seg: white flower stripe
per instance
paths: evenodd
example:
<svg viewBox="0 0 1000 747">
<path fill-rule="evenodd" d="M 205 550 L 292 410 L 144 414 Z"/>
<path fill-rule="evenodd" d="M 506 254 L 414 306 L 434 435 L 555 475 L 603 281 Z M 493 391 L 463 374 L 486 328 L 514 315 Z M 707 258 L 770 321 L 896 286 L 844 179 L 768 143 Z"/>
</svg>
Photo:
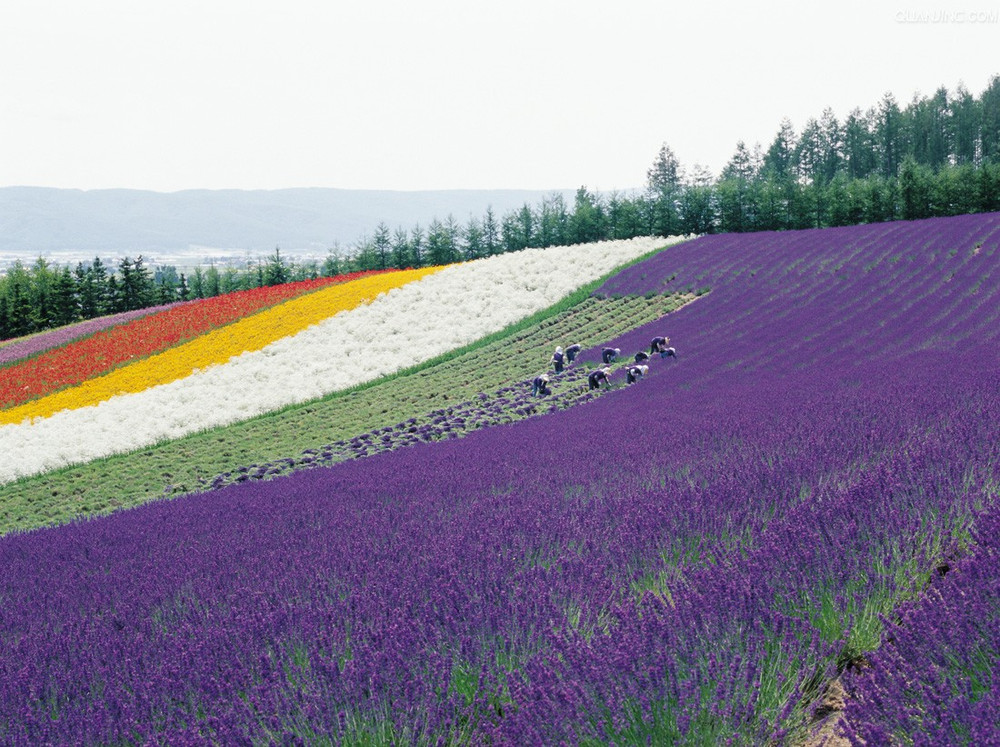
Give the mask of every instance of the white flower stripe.
<svg viewBox="0 0 1000 747">
<path fill-rule="evenodd" d="M 442 271 L 384 293 L 369 304 L 337 314 L 297 334 L 173 382 L 130 394 L 123 394 L 94 406 L 58 412 L 48 418 L 0 427 L 0 482 L 139 448 L 201 430 L 240 421 L 292 404 L 303 402 L 401 370 L 467 344 L 545 308 L 625 262 L 681 239 L 644 238 L 529 250 L 449 266 Z"/>
</svg>

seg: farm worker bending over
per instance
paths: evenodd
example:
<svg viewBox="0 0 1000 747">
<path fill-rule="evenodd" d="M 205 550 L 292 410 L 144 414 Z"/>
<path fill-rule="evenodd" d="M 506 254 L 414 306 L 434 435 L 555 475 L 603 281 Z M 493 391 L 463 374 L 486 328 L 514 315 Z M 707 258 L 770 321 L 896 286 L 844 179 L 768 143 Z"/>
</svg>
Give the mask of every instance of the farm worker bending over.
<svg viewBox="0 0 1000 747">
<path fill-rule="evenodd" d="M 606 367 L 601 369 L 597 369 L 590 373 L 588 377 L 588 384 L 589 390 L 599 389 L 603 381 L 610 389 L 610 381 L 608 377 L 610 373 L 610 368 Z"/>
<path fill-rule="evenodd" d="M 563 371 L 564 363 L 564 355 L 562 347 L 557 346 L 551 360 L 553 364 L 556 373 L 560 373 Z"/>
<path fill-rule="evenodd" d="M 634 359 L 636 364 L 641 364 L 649 359 L 649 355 L 642 351 L 640 351 L 635 354 Z"/>
<path fill-rule="evenodd" d="M 573 362 L 583 347 L 579 344 L 573 344 L 566 348 L 565 355 L 566 353 L 566 359 L 568 363 L 573 363 Z"/>
<path fill-rule="evenodd" d="M 617 357 L 621 353 L 620 349 L 604 348 L 602 351 L 602 360 L 605 365 L 612 363 Z"/>
<path fill-rule="evenodd" d="M 676 351 L 673 347 L 668 347 L 669 341 L 669 337 L 655 337 L 651 342 L 650 354 L 657 352 L 660 354 L 661 359 L 672 357 L 678 359 Z"/>
<path fill-rule="evenodd" d="M 648 366 L 644 365 L 637 365 L 629 368 L 626 377 L 627 383 L 631 384 L 643 378 L 648 371 Z"/>
<path fill-rule="evenodd" d="M 549 378 L 547 374 L 543 374 L 533 379 L 532 392 L 532 396 L 546 396 L 551 394 L 551 390 L 548 386 Z"/>
</svg>

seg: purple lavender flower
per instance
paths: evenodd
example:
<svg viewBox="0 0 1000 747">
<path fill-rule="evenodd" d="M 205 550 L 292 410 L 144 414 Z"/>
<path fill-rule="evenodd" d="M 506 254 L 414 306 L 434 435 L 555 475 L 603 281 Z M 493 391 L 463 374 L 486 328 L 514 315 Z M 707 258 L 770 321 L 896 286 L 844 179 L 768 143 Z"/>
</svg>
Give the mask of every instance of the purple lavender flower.
<svg viewBox="0 0 1000 747">
<path fill-rule="evenodd" d="M 1000 481 L 1000 283 L 981 282 L 996 275 L 1000 216 L 985 215 L 814 232 L 707 237 L 670 249 L 608 281 L 602 292 L 620 294 L 709 286 L 711 291 L 675 314 L 606 342 L 623 350 L 641 349 L 665 329 L 682 355 L 678 362 L 654 359 L 643 385 L 575 395 L 578 406 L 445 440 L 421 424 L 426 443 L 268 480 L 247 482 L 70 525 L 0 538 L 0 722 L 7 742 L 291 742 L 312 737 L 359 743 L 377 734 L 415 743 L 765 743 L 802 728 L 816 704 L 820 686 L 864 652 L 873 666 L 849 687 L 848 721 L 872 744 L 902 733 L 930 743 L 989 743 L 996 735 L 995 636 L 995 487 Z M 499 391 L 482 410 L 496 424 L 525 400 Z M 431 416 L 453 423 L 459 407 Z M 360 454 L 378 437 L 353 439 Z"/>
</svg>

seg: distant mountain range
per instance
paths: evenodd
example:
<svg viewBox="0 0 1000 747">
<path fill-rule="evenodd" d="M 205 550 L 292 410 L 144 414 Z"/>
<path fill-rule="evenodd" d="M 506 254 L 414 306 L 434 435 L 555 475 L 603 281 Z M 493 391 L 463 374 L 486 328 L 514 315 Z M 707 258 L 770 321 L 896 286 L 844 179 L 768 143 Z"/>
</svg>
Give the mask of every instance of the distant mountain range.
<svg viewBox="0 0 1000 747">
<path fill-rule="evenodd" d="M 528 203 L 533 207 L 545 197 L 560 192 L 571 206 L 575 190 L 481 190 L 387 191 L 316 188 L 269 190 L 191 190 L 169 193 L 122 189 L 88 191 L 32 187 L 0 187 L 0 270 L 17 259 L 27 264 L 41 256 L 56 264 L 72 264 L 99 256 L 103 259 L 142 254 L 149 264 L 191 265 L 269 255 L 278 247 L 288 257 L 323 257 L 335 246 L 347 250 L 364 235 L 370 235 L 382 220 L 393 230 L 400 226 L 409 230 L 418 224 L 425 228 L 434 218 L 443 221 L 451 214 L 463 227 L 471 216 L 481 218 L 491 206 L 497 218 Z"/>
</svg>

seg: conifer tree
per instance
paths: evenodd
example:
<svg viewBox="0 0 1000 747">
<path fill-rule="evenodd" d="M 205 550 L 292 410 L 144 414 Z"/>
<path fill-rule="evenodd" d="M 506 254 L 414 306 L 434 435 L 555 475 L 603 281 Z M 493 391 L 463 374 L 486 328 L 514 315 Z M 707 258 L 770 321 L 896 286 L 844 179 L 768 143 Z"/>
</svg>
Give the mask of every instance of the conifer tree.
<svg viewBox="0 0 1000 747">
<path fill-rule="evenodd" d="M 681 195 L 681 232 L 685 234 L 703 234 L 712 233 L 715 229 L 716 211 L 716 201 L 713 185 L 713 178 L 711 172 L 703 165 L 696 163 L 693 168 Z"/>
<path fill-rule="evenodd" d="M 795 160 L 796 136 L 790 120 L 786 117 L 781 122 L 780 127 L 764 156 L 762 168 L 765 177 L 783 182 L 792 179 Z"/>
<path fill-rule="evenodd" d="M 434 266 L 449 264 L 455 261 L 456 257 L 455 237 L 457 233 L 457 228 L 454 224 L 454 219 L 449 215 L 449 223 L 443 223 L 436 218 L 432 219 L 428 229 L 426 242 L 427 258 L 428 264 Z"/>
<path fill-rule="evenodd" d="M 470 260 L 478 259 L 485 256 L 485 252 L 483 242 L 483 233 L 480 222 L 471 215 L 463 231 L 462 244 L 463 249 L 462 253 L 465 260 Z"/>
<path fill-rule="evenodd" d="M 423 230 L 418 223 L 410 230 L 410 239 L 409 244 L 413 267 L 418 268 L 427 265 L 425 238 Z"/>
<path fill-rule="evenodd" d="M 191 298 L 204 298 L 204 273 L 200 266 L 195 267 L 189 286 Z"/>
<path fill-rule="evenodd" d="M 994 75 L 979 100 L 980 128 L 980 150 L 982 162 L 1000 164 L 1000 75 Z"/>
<path fill-rule="evenodd" d="M 570 218 L 570 233 L 569 238 L 572 243 L 587 243 L 600 240 L 605 238 L 606 218 L 604 208 L 599 197 L 589 192 L 585 187 L 581 186 L 576 193 L 573 212 Z"/>
<path fill-rule="evenodd" d="M 343 264 L 341 259 L 337 252 L 337 247 L 329 249 L 326 257 L 323 262 L 321 272 L 324 277 L 334 277 L 343 273 Z"/>
<path fill-rule="evenodd" d="M 277 246 L 273 255 L 268 256 L 268 261 L 263 272 L 263 281 L 262 285 L 271 286 L 279 285 L 288 282 L 290 275 L 290 271 L 280 253 L 280 246 Z"/>
<path fill-rule="evenodd" d="M 871 125 L 874 115 L 871 110 L 866 114 L 862 114 L 861 109 L 855 108 L 849 114 L 844 123 L 843 130 L 843 151 L 844 169 L 849 179 L 863 179 L 875 172 L 876 166 L 874 134 Z"/>
<path fill-rule="evenodd" d="M 390 265 L 398 269 L 403 269 L 409 267 L 415 266 L 411 258 L 409 242 L 409 238 L 406 230 L 398 225 L 393 234 L 390 251 L 391 258 Z"/>
<path fill-rule="evenodd" d="M 14 336 L 10 330 L 10 308 L 8 299 L 5 288 L 0 287 L 0 340 L 5 340 Z"/>
<path fill-rule="evenodd" d="M 40 331 L 53 326 L 52 289 L 56 273 L 46 260 L 42 257 L 38 257 L 31 267 L 28 282 L 28 295 L 31 306 L 31 331 Z"/>
<path fill-rule="evenodd" d="M 205 273 L 204 286 L 204 297 L 214 297 L 222 294 L 222 279 L 218 270 L 214 264 L 211 264 Z"/>
<path fill-rule="evenodd" d="M 503 252 L 514 252 L 526 248 L 526 244 L 524 240 L 523 228 L 515 212 L 509 212 L 503 215 L 500 226 L 501 244 Z"/>
<path fill-rule="evenodd" d="M 143 255 L 139 254 L 134 261 L 128 256 L 122 258 L 119 263 L 120 280 L 119 278 L 120 306 L 120 311 L 130 311 L 145 308 L 155 303 L 155 285 L 149 271 L 144 265 Z"/>
<path fill-rule="evenodd" d="M 100 316 L 112 313 L 115 309 L 116 301 L 111 298 L 111 292 L 109 286 L 109 273 L 107 267 L 99 257 L 95 257 L 87 271 L 91 279 L 94 298 L 94 316 Z"/>
<path fill-rule="evenodd" d="M 979 147 L 979 129 L 980 109 L 979 104 L 963 84 L 960 84 L 950 101 L 950 131 L 953 157 L 956 165 L 975 165 L 978 159 Z"/>
<path fill-rule="evenodd" d="M 98 308 L 99 301 L 91 268 L 86 267 L 79 261 L 74 271 L 79 305 L 79 313 L 81 318 L 86 319 L 94 318 L 100 315 Z"/>
<path fill-rule="evenodd" d="M 751 189 L 758 172 L 758 168 L 745 142 L 741 140 L 737 144 L 736 151 L 721 173 L 717 193 L 720 227 L 724 231 L 742 231 L 751 230 L 755 227 L 756 203 L 752 198 Z"/>
<path fill-rule="evenodd" d="M 674 153 L 665 142 L 661 147 L 652 165 L 647 171 L 647 198 L 650 203 L 650 234 L 665 236 L 676 234 L 679 230 L 680 221 L 678 209 L 680 203 L 678 199 L 683 175 L 682 167 Z M 620 203 L 615 210 L 620 210 Z"/>
<path fill-rule="evenodd" d="M 108 313 L 115 313 L 124 311 L 122 296 L 117 276 L 112 274 L 108 277 L 106 286 L 107 290 L 106 296 L 107 302 L 107 309 Z"/>
<path fill-rule="evenodd" d="M 886 92 L 881 102 L 876 115 L 875 144 L 877 162 L 881 175 L 888 179 L 893 179 L 897 177 L 903 154 L 902 129 L 902 115 L 894 96 Z"/>
<path fill-rule="evenodd" d="M 389 229 L 385 222 L 380 221 L 377 226 L 372 241 L 372 248 L 374 259 L 374 269 L 378 269 L 383 270 L 388 268 L 391 248 L 391 243 Z"/>
<path fill-rule="evenodd" d="M 500 228 L 495 216 L 492 205 L 489 205 L 483 220 L 483 243 L 486 256 L 492 256 L 498 253 L 501 249 L 501 243 Z"/>
<path fill-rule="evenodd" d="M 522 248 L 538 246 L 538 240 L 535 214 L 528 203 L 524 203 L 520 209 L 516 212 L 515 218 L 519 235 L 518 243 Z"/>
<path fill-rule="evenodd" d="M 69 324 L 80 319 L 79 302 L 77 287 L 72 274 L 68 266 L 64 266 L 55 276 L 52 285 L 52 302 L 50 326 L 61 326 Z"/>
</svg>

